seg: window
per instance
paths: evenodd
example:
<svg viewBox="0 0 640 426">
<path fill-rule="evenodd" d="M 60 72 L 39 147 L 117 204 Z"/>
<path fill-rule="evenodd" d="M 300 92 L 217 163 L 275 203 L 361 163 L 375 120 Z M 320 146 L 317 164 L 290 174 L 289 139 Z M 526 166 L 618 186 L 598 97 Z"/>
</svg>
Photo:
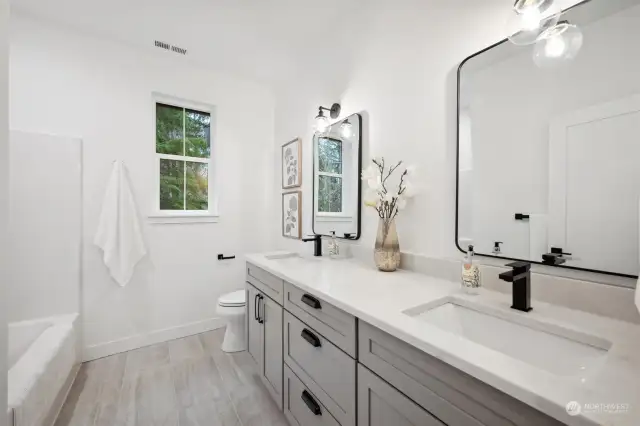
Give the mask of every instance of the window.
<svg viewBox="0 0 640 426">
<path fill-rule="evenodd" d="M 343 213 L 343 152 L 342 141 L 332 138 L 322 137 L 318 139 L 318 149 L 317 153 L 318 157 L 318 204 L 317 208 L 319 214 Z"/>
<path fill-rule="evenodd" d="M 158 186 L 156 204 L 160 215 L 209 215 L 215 210 L 212 205 L 210 184 L 211 164 L 211 139 L 212 117 L 210 112 L 156 102 L 155 106 L 156 126 L 156 140 L 155 147 L 157 160 Z"/>
</svg>

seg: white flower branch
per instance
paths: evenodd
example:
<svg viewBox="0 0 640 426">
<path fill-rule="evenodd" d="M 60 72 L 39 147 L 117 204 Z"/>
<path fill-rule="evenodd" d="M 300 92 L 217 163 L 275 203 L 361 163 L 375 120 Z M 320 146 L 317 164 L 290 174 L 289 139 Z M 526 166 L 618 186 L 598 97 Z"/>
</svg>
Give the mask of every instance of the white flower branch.
<svg viewBox="0 0 640 426">
<path fill-rule="evenodd" d="M 369 188 L 369 195 L 365 201 L 366 205 L 375 208 L 380 218 L 389 221 L 395 218 L 406 203 L 407 198 L 410 198 L 407 187 L 409 183 L 406 178 L 410 175 L 410 170 L 415 169 L 411 166 L 407 167 L 400 175 L 397 192 L 391 194 L 387 188 L 388 181 L 396 171 L 402 166 L 403 162 L 399 161 L 398 163 L 387 168 L 385 162 L 384 158 L 374 158 L 371 165 L 362 172 L 362 179 L 367 181 Z"/>
</svg>

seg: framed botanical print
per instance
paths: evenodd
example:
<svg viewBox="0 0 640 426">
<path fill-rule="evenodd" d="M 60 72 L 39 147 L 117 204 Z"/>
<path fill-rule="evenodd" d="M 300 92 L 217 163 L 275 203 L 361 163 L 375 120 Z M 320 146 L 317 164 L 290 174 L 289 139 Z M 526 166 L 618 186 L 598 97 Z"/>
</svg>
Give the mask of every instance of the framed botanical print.
<svg viewBox="0 0 640 426">
<path fill-rule="evenodd" d="M 301 186 L 302 180 L 301 172 L 302 174 L 302 147 L 300 138 L 296 138 L 282 146 L 282 154 L 281 158 L 282 170 L 282 188 L 287 189 Z"/>
<path fill-rule="evenodd" d="M 282 228 L 283 236 L 288 238 L 301 239 L 301 225 L 302 195 L 301 191 L 282 193 Z"/>
</svg>

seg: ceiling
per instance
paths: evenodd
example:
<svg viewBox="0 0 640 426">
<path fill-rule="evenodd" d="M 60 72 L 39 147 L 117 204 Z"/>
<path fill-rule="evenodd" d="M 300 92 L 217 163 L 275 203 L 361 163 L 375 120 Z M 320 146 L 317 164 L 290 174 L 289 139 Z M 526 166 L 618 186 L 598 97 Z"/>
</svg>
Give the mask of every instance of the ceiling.
<svg viewBox="0 0 640 426">
<path fill-rule="evenodd" d="M 208 67 L 275 86 L 283 85 L 301 76 L 329 81 L 343 78 L 355 55 L 355 51 L 366 39 L 367 11 L 381 5 L 386 8 L 427 8 L 438 3 L 450 3 L 452 7 L 462 8 L 468 0 L 398 0 L 392 2 L 385 0 L 108 0 L 11 0 L 12 11 L 35 16 L 44 20 L 147 49 L 153 49 L 155 39 L 188 49 L 187 59 Z M 557 0 L 559 6 L 566 7 L 581 0 Z M 513 0 L 502 0 L 506 11 L 510 8 Z"/>
<path fill-rule="evenodd" d="M 320 74 L 336 71 L 336 67 L 317 59 L 332 55 L 332 63 L 343 55 L 349 57 L 348 44 L 340 42 L 350 35 L 354 22 L 353 17 L 365 0 L 111 0 L 107 1 L 87 0 L 12 0 L 12 11 L 31 15 L 80 30 L 141 47 L 153 49 L 153 40 L 160 40 L 188 49 L 188 59 L 213 68 L 272 84 L 281 84 L 301 74 Z"/>
</svg>

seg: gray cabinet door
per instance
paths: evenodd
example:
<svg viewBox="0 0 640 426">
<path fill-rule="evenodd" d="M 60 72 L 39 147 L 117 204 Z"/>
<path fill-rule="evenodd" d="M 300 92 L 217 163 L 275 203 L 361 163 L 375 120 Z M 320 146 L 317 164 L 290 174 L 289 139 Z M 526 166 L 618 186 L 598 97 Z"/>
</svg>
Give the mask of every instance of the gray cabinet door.
<svg viewBox="0 0 640 426">
<path fill-rule="evenodd" d="M 283 403 L 283 308 L 268 297 L 262 296 L 260 309 L 263 331 L 263 380 L 268 390 L 276 402 L 280 409 L 282 409 Z"/>
<path fill-rule="evenodd" d="M 358 426 L 442 426 L 445 425 L 415 403 L 361 365 L 358 365 Z"/>
<path fill-rule="evenodd" d="M 262 304 L 259 300 L 260 292 L 251 285 L 247 283 L 247 304 L 247 347 L 249 353 L 258 366 L 258 371 L 262 374 L 263 364 L 262 366 L 263 336 L 263 329 L 257 318 L 258 306 Z"/>
</svg>

